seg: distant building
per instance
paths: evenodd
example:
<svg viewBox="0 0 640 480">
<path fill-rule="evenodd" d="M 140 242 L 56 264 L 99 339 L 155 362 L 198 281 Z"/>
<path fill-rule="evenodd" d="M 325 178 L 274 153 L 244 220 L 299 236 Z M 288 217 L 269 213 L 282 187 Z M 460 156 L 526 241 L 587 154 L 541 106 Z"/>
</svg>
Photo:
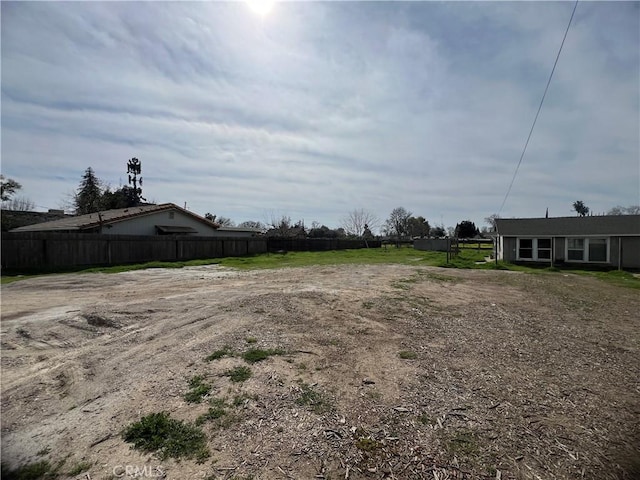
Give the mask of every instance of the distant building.
<svg viewBox="0 0 640 480">
<path fill-rule="evenodd" d="M 598 216 L 547 218 L 497 219 L 497 251 L 498 259 L 515 263 L 519 262 L 526 263 L 587 265 L 625 269 L 640 269 L 640 215 L 618 215 L 616 216 Z"/>
<path fill-rule="evenodd" d="M 117 209 L 76 216 L 69 216 L 55 220 L 14 228 L 11 232 L 73 232 L 124 235 L 178 235 L 224 237 L 252 237 L 260 234 L 260 230 L 248 228 L 221 227 L 217 224 L 172 203 L 167 203 L 158 205 L 145 205 L 121 209 Z"/>
</svg>

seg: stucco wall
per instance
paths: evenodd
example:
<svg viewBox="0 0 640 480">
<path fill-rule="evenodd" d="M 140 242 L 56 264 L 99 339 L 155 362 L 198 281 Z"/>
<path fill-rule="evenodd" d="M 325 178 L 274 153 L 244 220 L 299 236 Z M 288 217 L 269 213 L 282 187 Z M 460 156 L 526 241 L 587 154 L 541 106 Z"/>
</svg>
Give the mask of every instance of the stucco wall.
<svg viewBox="0 0 640 480">
<path fill-rule="evenodd" d="M 106 234 L 137 235 L 157 235 L 156 225 L 182 227 L 190 227 L 198 231 L 189 235 L 196 236 L 218 236 L 215 229 L 193 218 L 178 211 L 163 211 L 132 218 L 103 227 L 102 233 Z M 173 218 L 170 217 L 173 212 Z M 239 236 L 236 234 L 231 236 Z"/>
</svg>

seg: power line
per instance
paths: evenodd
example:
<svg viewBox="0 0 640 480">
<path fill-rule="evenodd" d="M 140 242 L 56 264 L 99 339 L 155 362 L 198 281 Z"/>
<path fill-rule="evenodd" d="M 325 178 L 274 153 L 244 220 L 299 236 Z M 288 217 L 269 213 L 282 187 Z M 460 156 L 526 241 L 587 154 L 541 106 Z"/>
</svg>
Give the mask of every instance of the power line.
<svg viewBox="0 0 640 480">
<path fill-rule="evenodd" d="M 533 132 L 539 115 L 548 90 L 560 56 L 564 44 L 573 18 L 578 4 L 578 0 L 576 0 L 573 10 L 566 29 L 550 75 L 546 85 L 545 89 L 532 125 L 514 174 L 500 208 L 498 212 L 498 216 L 500 214 L 510 193 L 520 167 Z"/>
</svg>

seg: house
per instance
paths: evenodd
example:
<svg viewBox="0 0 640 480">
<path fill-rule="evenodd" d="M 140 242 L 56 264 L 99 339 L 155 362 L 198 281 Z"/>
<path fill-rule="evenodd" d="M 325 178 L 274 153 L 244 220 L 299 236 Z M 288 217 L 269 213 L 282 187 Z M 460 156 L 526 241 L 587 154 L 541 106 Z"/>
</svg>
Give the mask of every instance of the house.
<svg viewBox="0 0 640 480">
<path fill-rule="evenodd" d="M 497 219 L 497 256 L 499 260 L 515 263 L 526 263 L 584 265 L 623 269 L 640 269 L 640 215 L 620 215 L 616 216 L 596 216 L 549 218 Z"/>
<path fill-rule="evenodd" d="M 178 235 L 220 237 L 253 237 L 259 235 L 259 229 L 222 227 L 198 215 L 171 203 L 165 203 L 157 205 L 147 205 L 111 210 L 76 216 L 71 216 L 56 220 L 15 228 L 10 232 L 66 232 L 93 233 L 119 235 Z"/>
</svg>

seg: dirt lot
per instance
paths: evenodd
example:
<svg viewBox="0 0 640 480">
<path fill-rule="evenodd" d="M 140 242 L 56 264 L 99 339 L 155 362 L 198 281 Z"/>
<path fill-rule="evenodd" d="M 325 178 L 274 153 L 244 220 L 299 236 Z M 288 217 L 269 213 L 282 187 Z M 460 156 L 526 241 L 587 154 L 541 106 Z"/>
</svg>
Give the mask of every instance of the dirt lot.
<svg viewBox="0 0 640 480">
<path fill-rule="evenodd" d="M 565 274 L 535 275 L 511 272 L 450 270 L 393 265 L 319 267 L 241 272 L 214 266 L 109 274 L 77 274 L 35 278 L 2 286 L 2 461 L 14 466 L 46 459 L 53 463 L 66 457 L 65 469 L 87 462 L 92 467 L 75 478 L 109 479 L 164 476 L 170 479 L 393 478 L 640 479 L 640 302 L 638 291 L 609 285 L 593 278 Z M 152 412 L 168 411 L 175 418 L 192 422 L 209 408 L 207 402 L 187 403 L 188 380 L 199 374 L 214 387 L 209 396 L 226 399 L 229 406 L 225 417 L 204 424 L 211 456 L 206 462 L 165 460 L 132 449 L 119 435 L 126 426 Z M 253 348 L 283 348 L 287 353 L 250 365 L 252 378 L 236 384 L 220 374 L 245 362 L 237 355 L 206 362 L 207 355 L 226 346 L 238 353 Z"/>
</svg>

